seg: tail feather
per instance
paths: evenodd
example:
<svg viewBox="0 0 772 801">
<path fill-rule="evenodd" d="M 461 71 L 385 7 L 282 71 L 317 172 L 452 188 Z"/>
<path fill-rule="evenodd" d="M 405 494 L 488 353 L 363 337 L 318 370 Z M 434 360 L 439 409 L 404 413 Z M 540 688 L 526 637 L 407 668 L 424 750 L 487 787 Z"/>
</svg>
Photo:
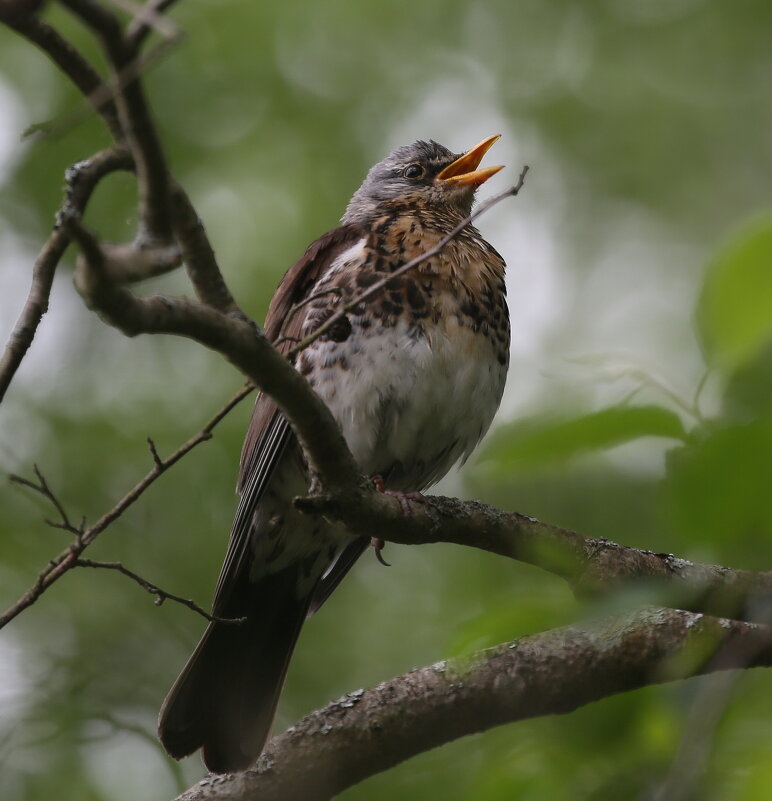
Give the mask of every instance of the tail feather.
<svg viewBox="0 0 772 801">
<path fill-rule="evenodd" d="M 231 618 L 247 617 L 242 624 L 211 623 L 164 702 L 159 717 L 159 737 L 169 754 L 179 759 L 201 748 L 206 767 L 217 774 L 247 769 L 257 759 L 269 734 L 288 664 L 309 606 L 310 597 L 296 598 L 297 569 L 289 568 L 284 571 L 264 577 L 256 583 L 240 582 L 218 615 Z"/>
</svg>

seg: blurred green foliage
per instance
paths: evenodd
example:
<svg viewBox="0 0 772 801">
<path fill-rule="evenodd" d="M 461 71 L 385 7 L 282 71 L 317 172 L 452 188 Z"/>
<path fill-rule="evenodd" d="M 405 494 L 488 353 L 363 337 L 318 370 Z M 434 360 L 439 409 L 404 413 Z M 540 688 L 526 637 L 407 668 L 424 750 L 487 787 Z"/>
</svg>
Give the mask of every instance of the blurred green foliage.
<svg viewBox="0 0 772 801">
<path fill-rule="evenodd" d="M 772 217 L 766 217 L 744 228 L 722 249 L 707 273 L 698 309 L 698 320 L 708 362 L 719 365 L 729 371 L 755 359 L 761 350 L 772 341 Z"/>
<path fill-rule="evenodd" d="M 768 569 L 772 563 L 772 249 L 769 145 L 772 5 L 766 0 L 605 0 L 581 4 L 560 0 L 511 0 L 360 3 L 353 0 L 222 2 L 179 4 L 172 16 L 187 38 L 147 74 L 147 86 L 171 164 L 199 207 L 230 284 L 244 306 L 261 320 L 278 279 L 311 239 L 333 226 L 368 167 L 394 145 L 429 136 L 459 150 L 496 131 L 504 134 L 492 162 L 507 163 L 511 182 L 524 162 L 532 167 L 522 196 L 479 221 L 481 229 L 508 260 L 513 336 L 511 379 L 501 414 L 478 458 L 438 488 L 628 544 L 738 567 Z M 158 609 L 138 587 L 114 575 L 86 571 L 68 576 L 0 635 L 0 798 L 19 800 L 139 801 L 169 797 L 203 773 L 197 758 L 172 766 L 153 742 L 154 721 L 160 701 L 204 626 L 198 617 L 169 603 Z M 4 470 L 25 473 L 37 462 L 73 517 L 97 518 L 149 469 L 148 435 L 165 454 L 199 428 L 241 382 L 227 364 L 189 343 L 158 338 L 127 341 L 83 309 L 68 280 L 71 253 L 56 280 L 49 315 L 0 412 L 0 459 Z M 389 548 L 390 571 L 367 556 L 303 632 L 280 708 L 277 730 L 336 696 L 419 665 L 591 615 L 556 577 L 483 553 L 449 547 Z M 670 771 L 682 739 L 700 736 L 685 724 L 699 681 L 617 696 L 566 716 L 522 722 L 427 753 L 342 795 L 347 800 L 606 801 L 650 799 Z M 20 135 L 33 122 L 76 120 L 82 106 L 77 94 L 42 55 L 7 30 L 0 30 L 0 333 L 5 338 L 25 297 L 30 267 L 60 200 L 63 169 L 108 143 L 98 121 L 89 116 L 50 138 Z M 119 561 L 169 590 L 207 604 L 219 567 L 234 504 L 233 485 L 249 402 L 226 419 L 213 438 L 165 476 L 97 543 L 93 557 Z M 697 801 L 767 801 L 772 785 L 772 679 L 762 670 L 740 676 L 709 747 L 706 768 L 688 797 Z M 53 512 L 28 492 L 5 487 L 0 522 L 0 601 L 10 604 L 67 539 L 42 521 Z M 114 176 L 97 191 L 87 223 L 113 241 L 132 236 L 135 190 L 129 176 Z M 50 2 L 44 15 L 99 63 L 98 48 L 65 12 Z M 149 291 L 185 292 L 181 276 L 152 281 Z M 606 611 L 635 601 L 607 598 Z"/>
</svg>

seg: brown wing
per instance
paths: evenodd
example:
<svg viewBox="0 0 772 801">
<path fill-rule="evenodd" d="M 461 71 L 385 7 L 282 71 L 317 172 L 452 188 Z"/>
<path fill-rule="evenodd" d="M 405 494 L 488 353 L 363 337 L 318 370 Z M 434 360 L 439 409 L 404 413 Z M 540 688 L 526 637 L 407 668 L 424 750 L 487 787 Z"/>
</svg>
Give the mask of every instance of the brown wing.
<svg viewBox="0 0 772 801">
<path fill-rule="evenodd" d="M 295 444 L 295 438 L 288 423 L 271 398 L 261 393 L 257 398 L 242 450 L 238 483 L 240 498 L 232 528 L 228 551 L 220 575 L 215 595 L 214 609 L 215 615 L 223 607 L 240 572 L 248 553 L 254 513 L 275 468 L 286 448 Z M 346 225 L 332 230 L 312 243 L 301 258 L 285 275 L 271 301 L 265 323 L 266 336 L 274 343 L 281 335 L 288 339 L 277 347 L 284 353 L 291 348 L 293 339 L 299 338 L 304 316 L 302 312 L 289 316 L 293 307 L 310 295 L 317 282 L 337 256 L 364 236 L 364 229 L 357 225 Z"/>
</svg>

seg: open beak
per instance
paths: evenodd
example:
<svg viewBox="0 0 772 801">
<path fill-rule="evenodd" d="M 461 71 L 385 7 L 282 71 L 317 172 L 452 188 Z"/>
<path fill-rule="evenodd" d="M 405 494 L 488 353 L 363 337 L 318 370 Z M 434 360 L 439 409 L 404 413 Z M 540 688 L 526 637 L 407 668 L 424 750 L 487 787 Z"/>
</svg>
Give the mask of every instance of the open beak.
<svg viewBox="0 0 772 801">
<path fill-rule="evenodd" d="M 436 180 L 446 186 L 465 186 L 478 187 L 504 167 L 497 166 L 480 169 L 477 168 L 486 152 L 499 139 L 501 135 L 493 135 L 483 140 L 446 167 L 436 176 Z"/>
</svg>

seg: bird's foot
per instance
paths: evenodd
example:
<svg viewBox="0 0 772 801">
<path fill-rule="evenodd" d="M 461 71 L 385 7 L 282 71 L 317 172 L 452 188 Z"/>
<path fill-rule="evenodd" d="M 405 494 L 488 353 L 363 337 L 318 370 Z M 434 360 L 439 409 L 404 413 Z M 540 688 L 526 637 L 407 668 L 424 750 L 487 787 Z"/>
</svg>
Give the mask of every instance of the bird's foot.
<svg viewBox="0 0 772 801">
<path fill-rule="evenodd" d="M 405 516 L 412 516 L 411 501 L 416 502 L 423 502 L 425 497 L 419 492 L 406 492 L 398 490 L 387 489 L 382 476 L 378 475 L 371 476 L 372 483 L 376 491 L 396 498 Z M 371 545 L 374 549 L 377 560 L 384 566 L 391 566 L 383 559 L 382 552 L 385 546 L 385 541 L 377 537 L 371 537 Z"/>
</svg>

